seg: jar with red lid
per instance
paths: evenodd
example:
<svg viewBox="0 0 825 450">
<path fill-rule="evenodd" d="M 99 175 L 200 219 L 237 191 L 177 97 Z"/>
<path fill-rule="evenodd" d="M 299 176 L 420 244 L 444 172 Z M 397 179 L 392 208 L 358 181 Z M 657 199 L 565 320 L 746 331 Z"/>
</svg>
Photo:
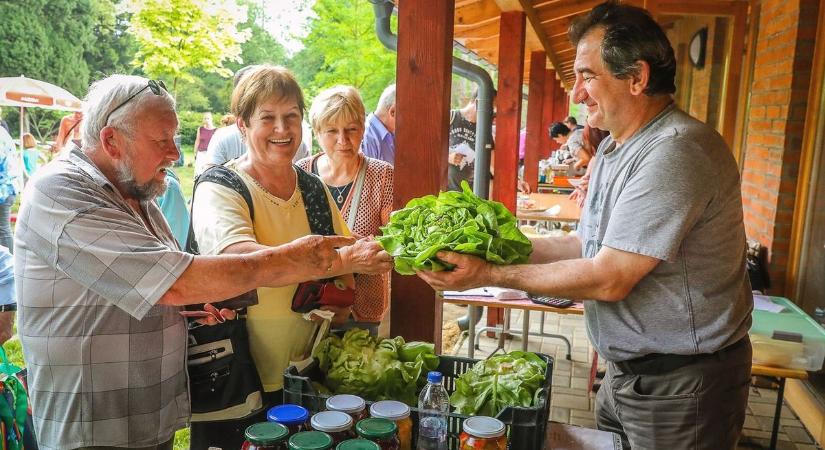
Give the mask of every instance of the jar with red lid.
<svg viewBox="0 0 825 450">
<path fill-rule="evenodd" d="M 460 438 L 459 450 L 507 450 L 506 428 L 503 422 L 495 418 L 483 416 L 476 416 L 468 418 L 464 421 Z"/>
<path fill-rule="evenodd" d="M 398 434 L 398 429 L 395 423 L 391 420 L 378 418 L 370 418 L 359 421 L 356 425 L 356 431 L 360 437 L 374 442 L 379 445 L 381 450 L 400 450 L 400 444 Z"/>
<path fill-rule="evenodd" d="M 367 417 L 366 403 L 361 397 L 348 394 L 340 394 L 329 397 L 326 401 L 326 406 L 327 410 L 344 412 L 350 415 L 353 419 L 355 423 Z"/>
<path fill-rule="evenodd" d="M 241 450 L 288 450 L 288 437 L 289 433 L 287 427 L 278 423 L 272 422 L 265 422 L 251 425 L 245 431 L 245 441 L 242 445 Z"/>
<path fill-rule="evenodd" d="M 284 404 L 270 408 L 267 413 L 267 421 L 279 423 L 287 427 L 290 435 L 300 432 L 308 430 L 308 423 L 310 415 L 308 410 L 298 405 L 290 404 Z"/>
<path fill-rule="evenodd" d="M 332 437 L 334 445 L 357 436 L 353 429 L 353 419 L 348 414 L 338 411 L 325 411 L 314 414 L 310 422 L 311 428 L 316 431 L 320 431 L 326 433 Z"/>
</svg>

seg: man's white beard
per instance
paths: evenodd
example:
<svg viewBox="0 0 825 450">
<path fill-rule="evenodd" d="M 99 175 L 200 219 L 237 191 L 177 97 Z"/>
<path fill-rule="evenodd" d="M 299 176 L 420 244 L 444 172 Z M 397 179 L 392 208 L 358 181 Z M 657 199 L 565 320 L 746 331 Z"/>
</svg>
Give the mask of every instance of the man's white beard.
<svg viewBox="0 0 825 450">
<path fill-rule="evenodd" d="M 131 167 L 131 158 L 127 158 L 117 162 L 115 166 L 116 174 L 120 188 L 124 190 L 125 194 L 129 197 L 139 201 L 145 201 L 154 199 L 163 194 L 169 185 L 165 179 L 161 181 L 153 179 L 146 183 L 142 184 L 137 183 L 134 177 L 134 173 Z"/>
</svg>

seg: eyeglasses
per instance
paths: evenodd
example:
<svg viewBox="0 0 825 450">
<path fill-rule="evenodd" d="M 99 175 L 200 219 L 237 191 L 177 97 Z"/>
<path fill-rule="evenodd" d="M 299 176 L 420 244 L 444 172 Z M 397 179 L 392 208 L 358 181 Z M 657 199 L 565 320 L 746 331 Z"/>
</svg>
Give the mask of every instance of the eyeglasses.
<svg viewBox="0 0 825 450">
<path fill-rule="evenodd" d="M 160 80 L 149 80 L 148 85 L 144 87 L 121 103 L 107 114 L 104 124 L 108 124 L 110 118 L 113 113 L 125 105 L 141 93 L 148 88 L 153 94 L 158 96 L 163 95 L 163 92 L 168 92 L 164 82 Z"/>
</svg>

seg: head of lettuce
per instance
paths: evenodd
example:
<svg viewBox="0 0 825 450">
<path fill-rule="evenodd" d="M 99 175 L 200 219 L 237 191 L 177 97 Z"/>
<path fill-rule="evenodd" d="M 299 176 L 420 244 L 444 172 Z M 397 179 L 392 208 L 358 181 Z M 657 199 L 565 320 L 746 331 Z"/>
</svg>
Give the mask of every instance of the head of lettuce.
<svg viewBox="0 0 825 450">
<path fill-rule="evenodd" d="M 388 224 L 380 228 L 383 235 L 376 238 L 386 251 L 394 257 L 395 270 L 402 275 L 413 275 L 417 271 L 439 271 L 453 268 L 448 264 L 439 260 L 435 255 L 440 251 L 444 250 L 477 256 L 496 264 L 526 263 L 532 251 L 532 244 L 518 228 L 517 219 L 501 203 L 481 199 L 472 192 L 466 182 L 462 182 L 462 192 L 442 192 L 437 196 L 430 195 L 411 200 L 404 208 L 393 213 Z"/>
</svg>

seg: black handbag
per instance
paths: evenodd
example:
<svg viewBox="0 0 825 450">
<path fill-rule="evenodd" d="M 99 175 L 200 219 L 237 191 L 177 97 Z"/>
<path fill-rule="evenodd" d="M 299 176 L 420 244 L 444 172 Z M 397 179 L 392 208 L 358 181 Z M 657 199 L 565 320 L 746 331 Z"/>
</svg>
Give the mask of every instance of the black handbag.
<svg viewBox="0 0 825 450">
<path fill-rule="evenodd" d="M 196 422 L 239 419 L 254 414 L 263 408 L 263 387 L 250 351 L 245 311 L 247 306 L 257 304 L 257 289 L 237 297 L 213 304 L 218 308 L 237 309 L 238 318 L 209 326 L 204 326 L 193 319 L 189 320 L 187 367 L 189 373 L 192 421 Z M 192 196 L 201 182 L 212 182 L 232 189 L 240 194 L 246 202 L 253 220 L 254 212 L 251 195 L 242 179 L 233 171 L 223 166 L 212 166 L 195 179 Z M 190 220 L 186 251 L 193 254 L 200 254 Z M 202 310 L 202 305 L 192 305 L 192 310 Z"/>
</svg>

